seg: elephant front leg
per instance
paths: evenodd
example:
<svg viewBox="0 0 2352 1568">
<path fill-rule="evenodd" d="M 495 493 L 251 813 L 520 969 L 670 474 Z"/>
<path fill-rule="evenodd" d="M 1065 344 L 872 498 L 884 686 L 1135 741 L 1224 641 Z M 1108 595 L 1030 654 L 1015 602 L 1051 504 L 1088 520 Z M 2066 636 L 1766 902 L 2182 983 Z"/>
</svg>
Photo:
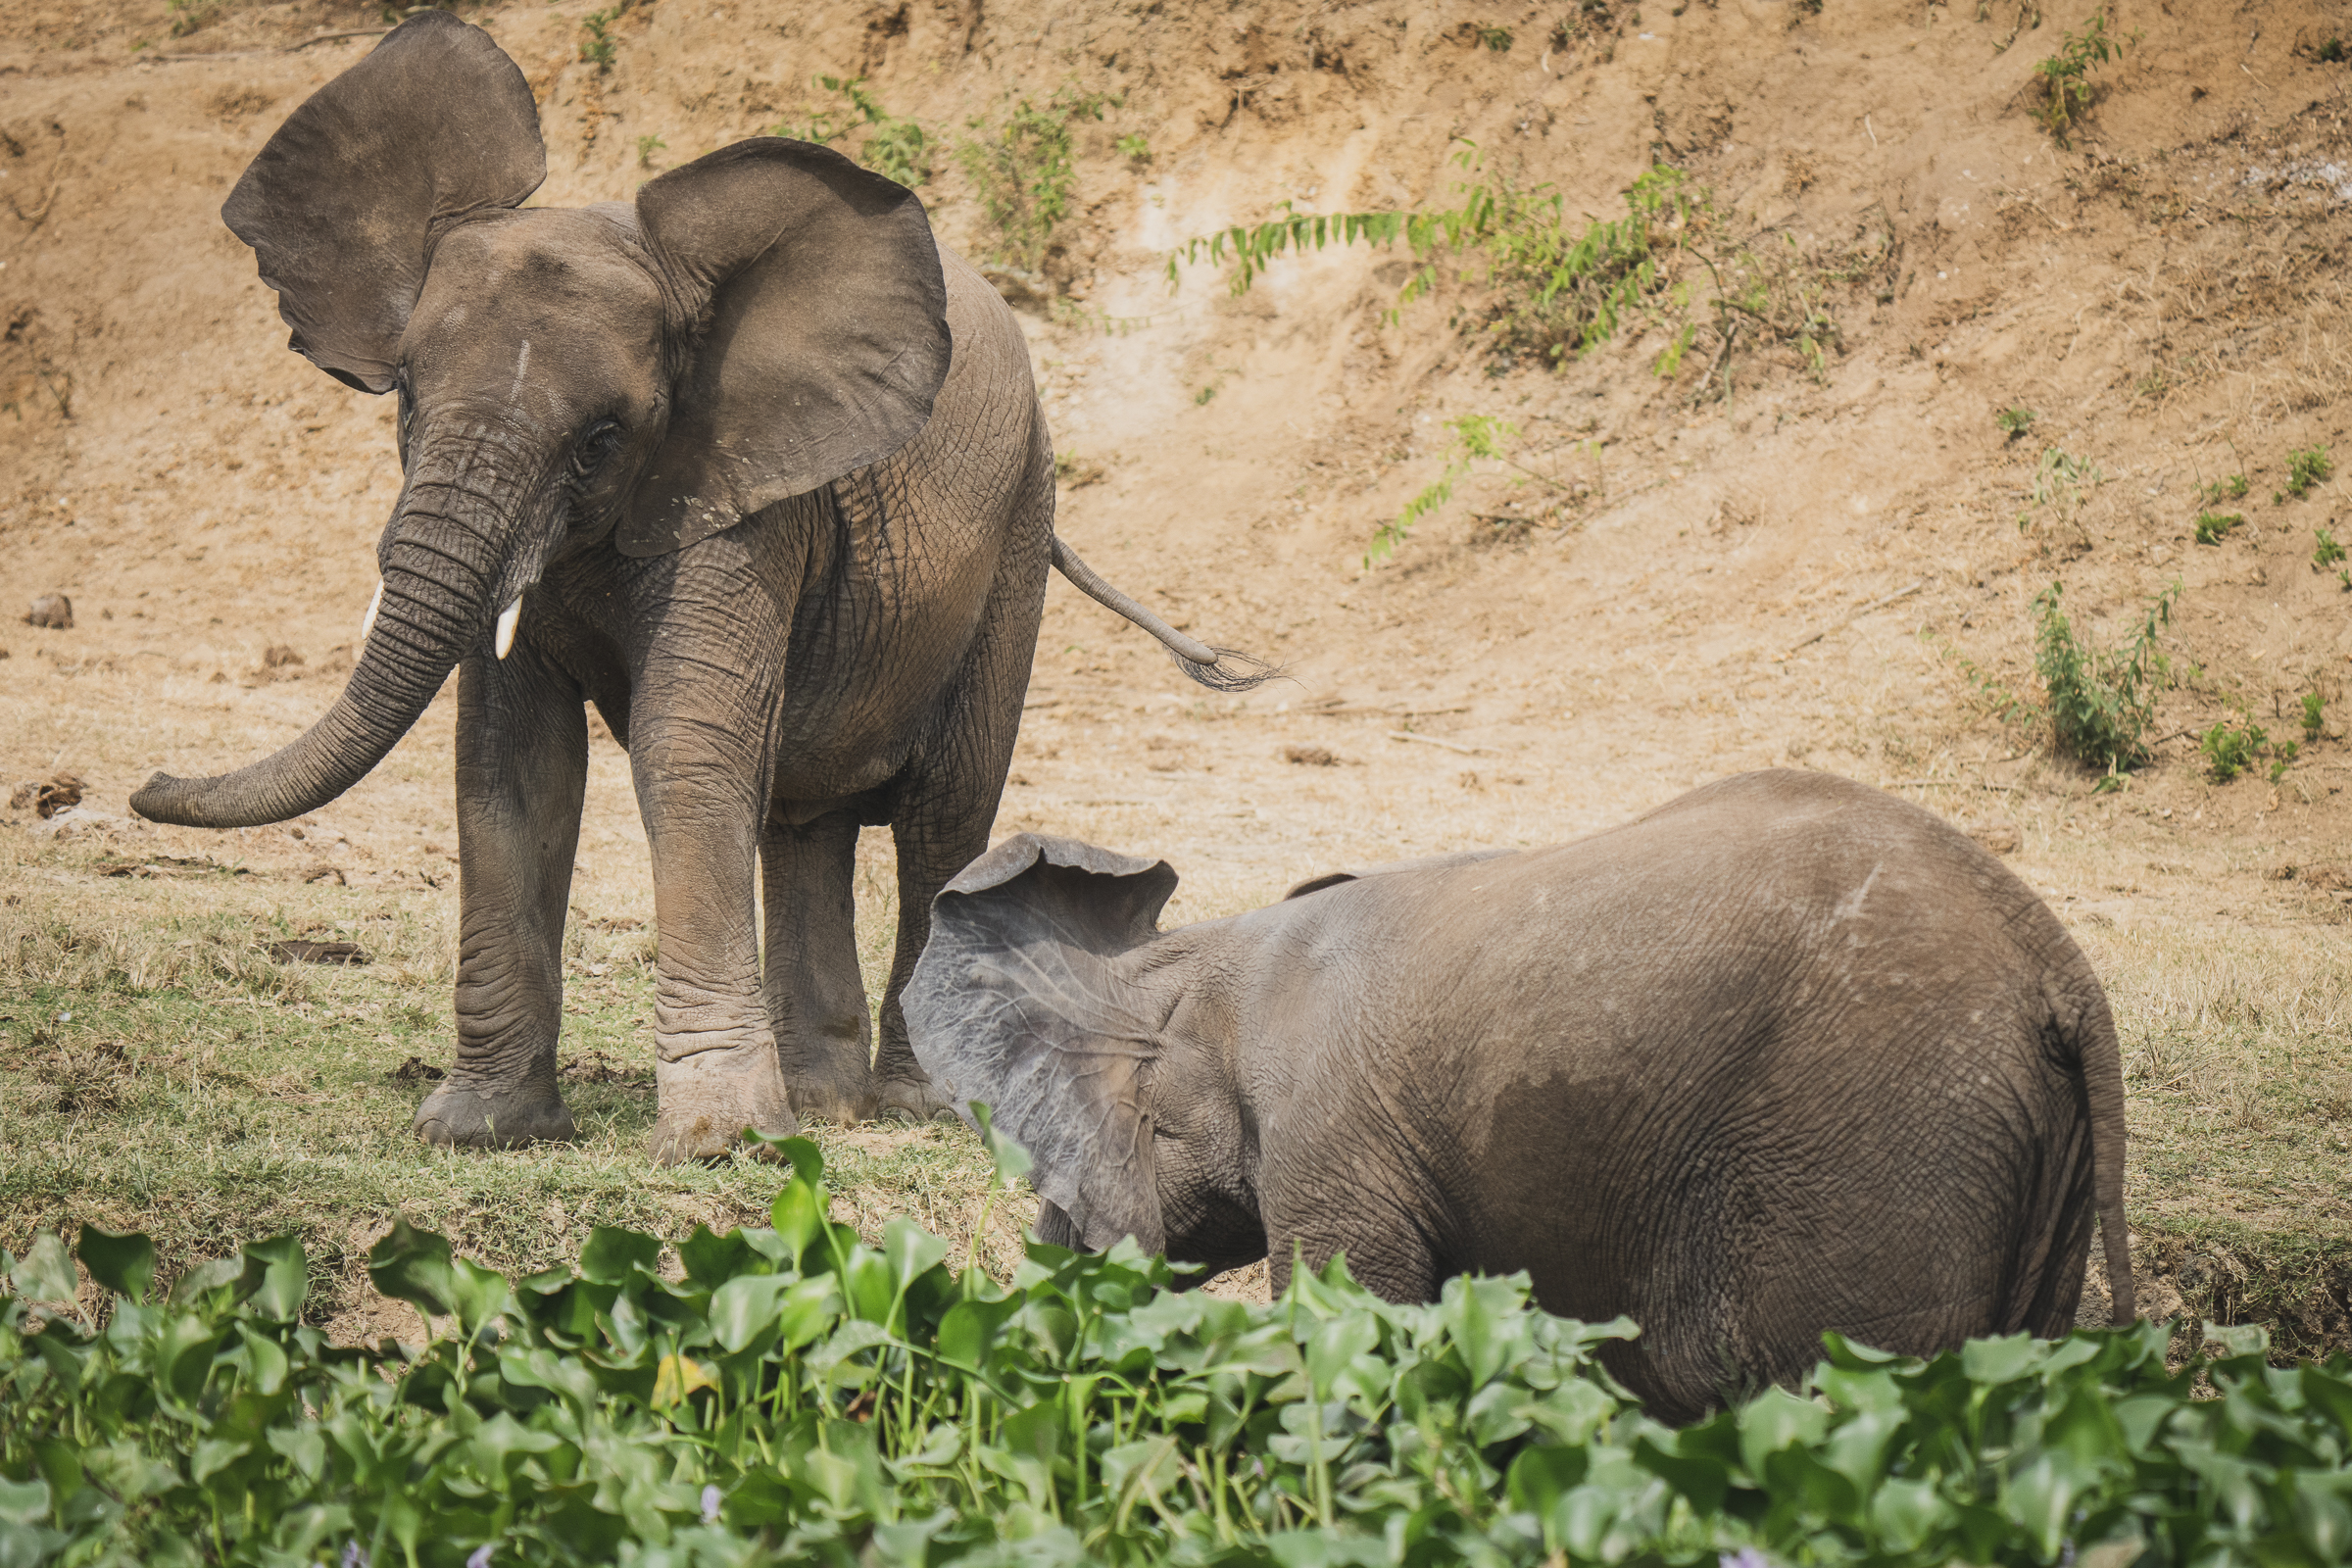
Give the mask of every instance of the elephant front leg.
<svg viewBox="0 0 2352 1568">
<path fill-rule="evenodd" d="M 836 810 L 798 827 L 771 819 L 760 840 L 766 925 L 765 985 L 767 1012 L 777 1040 L 778 1054 L 796 1111 L 847 1124 L 872 1116 L 876 1104 L 871 1071 L 872 1024 L 856 947 L 854 878 L 859 825 L 852 812 Z"/>
<path fill-rule="evenodd" d="M 466 1147 L 502 1147 L 576 1137 L 575 1124 L 557 1088 L 556 1054 L 563 1001 L 562 945 L 586 778 L 586 733 L 582 694 L 567 678 L 537 660 L 525 645 L 505 662 L 475 654 L 461 665 L 456 783 L 461 870 L 459 965 L 456 992 L 457 1053 L 453 1070 L 416 1110 L 414 1129 L 429 1143 Z"/>
<path fill-rule="evenodd" d="M 676 1163 L 721 1155 L 750 1128 L 772 1138 L 797 1133 L 761 991 L 754 894 L 764 771 L 754 758 L 729 755 L 735 741 L 725 727 L 642 720 L 631 760 L 652 853 L 659 937 L 657 1013 L 659 1117 L 647 1148 L 658 1162 Z"/>
</svg>

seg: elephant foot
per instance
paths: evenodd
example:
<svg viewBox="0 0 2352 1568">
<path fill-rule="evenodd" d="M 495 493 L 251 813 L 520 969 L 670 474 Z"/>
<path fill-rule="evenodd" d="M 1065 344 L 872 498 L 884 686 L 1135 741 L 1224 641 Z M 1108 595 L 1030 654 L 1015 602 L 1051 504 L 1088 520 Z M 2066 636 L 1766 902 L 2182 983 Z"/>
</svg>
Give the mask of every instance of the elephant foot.
<svg viewBox="0 0 2352 1568">
<path fill-rule="evenodd" d="M 646 1144 L 655 1162 L 667 1165 L 720 1157 L 736 1146 L 747 1128 L 772 1138 L 789 1137 L 800 1131 L 772 1047 L 764 1043 L 752 1047 L 702 1052 L 680 1060 L 657 1062 L 659 1116 Z"/>
<path fill-rule="evenodd" d="M 520 1147 L 534 1142 L 569 1142 L 578 1136 L 574 1119 L 552 1085 L 501 1090 L 473 1086 L 453 1079 L 445 1081 L 417 1107 L 413 1124 L 416 1134 L 428 1143 L 440 1146 L 478 1149 Z"/>
<path fill-rule="evenodd" d="M 856 1073 L 795 1072 L 788 1074 L 790 1102 L 797 1115 L 806 1120 L 823 1120 L 845 1127 L 874 1116 L 878 1102 L 872 1081 L 861 1065 Z"/>
<path fill-rule="evenodd" d="M 886 1079 L 879 1086 L 879 1107 L 876 1118 L 920 1123 L 943 1118 L 952 1120 L 956 1118 L 956 1107 L 926 1079 Z"/>
</svg>

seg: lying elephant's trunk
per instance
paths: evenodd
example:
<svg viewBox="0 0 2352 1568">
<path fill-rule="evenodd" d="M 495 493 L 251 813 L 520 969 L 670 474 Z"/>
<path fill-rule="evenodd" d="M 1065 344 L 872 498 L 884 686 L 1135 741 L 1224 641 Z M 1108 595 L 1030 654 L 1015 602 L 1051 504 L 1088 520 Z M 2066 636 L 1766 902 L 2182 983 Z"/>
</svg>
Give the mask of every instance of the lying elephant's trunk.
<svg viewBox="0 0 2352 1568">
<path fill-rule="evenodd" d="M 190 780 L 157 772 L 130 800 L 134 812 L 153 821 L 224 829 L 276 822 L 317 809 L 343 794 L 375 766 L 423 712 L 459 658 L 489 629 L 497 570 L 479 537 L 444 523 L 420 529 L 399 527 L 354 674 L 332 707 L 297 740 L 275 754 L 229 774 Z"/>
</svg>

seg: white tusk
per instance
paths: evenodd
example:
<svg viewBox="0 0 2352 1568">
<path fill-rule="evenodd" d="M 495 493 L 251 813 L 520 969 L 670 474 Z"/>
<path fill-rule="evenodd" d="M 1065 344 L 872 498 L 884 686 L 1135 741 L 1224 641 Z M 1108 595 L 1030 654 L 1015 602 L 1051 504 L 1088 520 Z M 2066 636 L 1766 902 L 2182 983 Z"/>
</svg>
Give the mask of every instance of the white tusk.
<svg viewBox="0 0 2352 1568">
<path fill-rule="evenodd" d="M 360 638 L 363 649 L 370 633 L 377 616 L 383 595 L 383 585 L 380 578 L 369 604 L 364 615 Z"/>
<path fill-rule="evenodd" d="M 496 657 L 503 662 L 510 654 L 519 619 L 522 602 L 520 596 L 500 614 L 496 627 L 495 644 Z"/>
</svg>

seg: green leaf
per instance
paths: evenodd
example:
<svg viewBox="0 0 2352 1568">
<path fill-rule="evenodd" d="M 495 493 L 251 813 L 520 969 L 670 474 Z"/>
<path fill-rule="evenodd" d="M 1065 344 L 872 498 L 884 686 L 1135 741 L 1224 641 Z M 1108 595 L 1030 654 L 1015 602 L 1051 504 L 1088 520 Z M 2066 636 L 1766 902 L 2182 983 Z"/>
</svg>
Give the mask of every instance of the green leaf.
<svg viewBox="0 0 2352 1568">
<path fill-rule="evenodd" d="M 797 1177 L 778 1192 L 771 1205 L 771 1226 L 797 1267 L 802 1266 L 812 1245 L 824 1234 L 829 1199 L 821 1184 Z"/>
<path fill-rule="evenodd" d="M 2046 1356 L 2047 1347 L 2025 1333 L 2006 1337 L 1970 1341 L 1961 1349 L 1961 1365 L 1968 1380 L 1979 1385 L 1995 1385 L 2009 1383 L 2025 1376 Z"/>
<path fill-rule="evenodd" d="M 246 1245 L 241 1251 L 244 1267 L 239 1293 L 261 1315 L 281 1322 L 297 1320 L 307 1298 L 309 1283 L 307 1257 L 298 1236 L 285 1235 Z"/>
<path fill-rule="evenodd" d="M 20 1525 L 36 1525 L 46 1518 L 51 1504 L 51 1494 L 47 1481 L 40 1480 L 19 1483 L 0 1475 L 0 1521 Z"/>
<path fill-rule="evenodd" d="M 1305 1357 L 1310 1386 L 1317 1400 L 1329 1400 L 1339 1376 L 1356 1356 L 1372 1350 L 1379 1343 L 1379 1322 L 1369 1310 L 1355 1310 L 1332 1318 L 1317 1326 L 1308 1339 Z"/>
<path fill-rule="evenodd" d="M 662 1244 L 658 1238 L 619 1227 L 595 1226 L 580 1255 L 579 1272 L 583 1279 L 605 1284 L 626 1284 L 636 1269 L 652 1275 L 658 1267 Z"/>
<path fill-rule="evenodd" d="M 951 1245 L 904 1216 L 894 1216 L 884 1224 L 883 1255 L 889 1268 L 895 1299 L 901 1299 L 917 1277 L 941 1261 L 948 1253 Z"/>
<path fill-rule="evenodd" d="M 989 1348 L 1002 1326 L 1019 1312 L 1026 1302 L 1018 1296 L 994 1300 L 968 1299 L 952 1306 L 942 1318 L 934 1342 L 937 1354 L 945 1360 L 976 1368 L 985 1364 Z"/>
<path fill-rule="evenodd" d="M 1916 1550 L 1940 1532 L 1948 1529 L 1956 1517 L 1955 1511 L 1944 1501 L 1932 1481 L 1895 1478 L 1883 1482 L 1869 1505 L 1869 1521 L 1888 1549 L 1899 1554 Z"/>
<path fill-rule="evenodd" d="M 2020 1527 L 2042 1562 L 2054 1561 L 2065 1539 L 2082 1469 L 2065 1456 L 2044 1453 L 2012 1477 L 2003 1494 L 2003 1512 Z"/>
<path fill-rule="evenodd" d="M 1765 1477 L 1767 1455 L 1792 1445 L 1812 1446 L 1821 1442 L 1827 1431 L 1831 1412 L 1812 1400 L 1801 1398 L 1776 1387 L 1769 1389 L 1740 1411 L 1737 1417 L 1741 1462 L 1750 1476 L 1761 1480 Z"/>
<path fill-rule="evenodd" d="M 238 1323 L 237 1330 L 245 1350 L 248 1374 L 254 1391 L 266 1396 L 274 1396 L 283 1389 L 290 1372 L 289 1360 L 283 1348 L 274 1342 L 256 1333 L 244 1323 Z"/>
<path fill-rule="evenodd" d="M 369 1249 L 367 1261 L 373 1289 L 387 1298 L 409 1301 L 429 1316 L 448 1315 L 457 1287 L 450 1266 L 452 1254 L 448 1239 L 436 1233 L 414 1228 L 403 1215 L 398 1215 L 390 1232 Z"/>
<path fill-rule="evenodd" d="M 49 1231 L 36 1235 L 24 1257 L 17 1262 L 10 1276 L 10 1285 L 16 1294 L 29 1301 L 61 1303 L 74 1301 L 77 1292 L 77 1280 L 72 1259 L 61 1238 Z"/>
<path fill-rule="evenodd" d="M 187 1270 L 173 1284 L 168 1298 L 174 1304 L 199 1306 L 217 1310 L 226 1305 L 235 1286 L 242 1280 L 244 1268 L 238 1259 L 221 1258 L 201 1262 Z"/>
<path fill-rule="evenodd" d="M 1001 1189 L 1014 1189 L 1026 1181 L 1033 1167 L 1033 1160 L 1025 1147 L 994 1127 L 992 1108 L 985 1102 L 974 1101 L 968 1104 L 983 1143 L 992 1157 L 995 1185 Z"/>
<path fill-rule="evenodd" d="M 142 1233 L 113 1235 L 86 1223 L 81 1227 L 76 1250 L 81 1264 L 100 1285 L 129 1299 L 144 1299 L 152 1285 L 156 1267 L 156 1253 L 152 1242 Z"/>
</svg>

